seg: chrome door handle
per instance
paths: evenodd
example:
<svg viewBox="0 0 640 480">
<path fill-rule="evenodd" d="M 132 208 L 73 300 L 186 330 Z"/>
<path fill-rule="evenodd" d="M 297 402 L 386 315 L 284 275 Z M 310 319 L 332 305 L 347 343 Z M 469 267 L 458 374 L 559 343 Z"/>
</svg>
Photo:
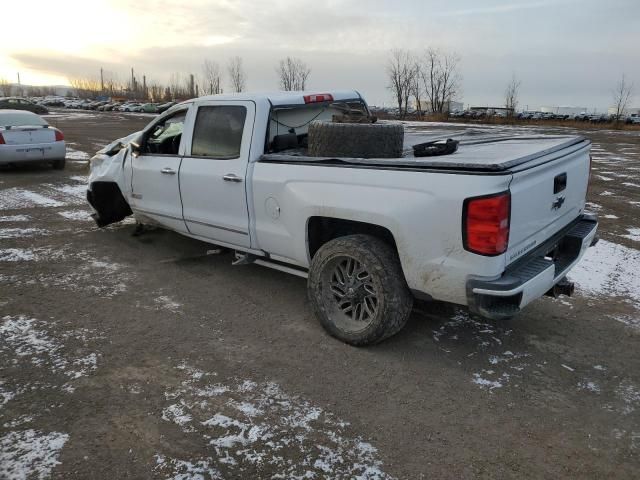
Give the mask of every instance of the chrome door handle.
<svg viewBox="0 0 640 480">
<path fill-rule="evenodd" d="M 176 171 L 168 167 L 166 167 L 161 170 L 161 173 L 166 174 L 172 175 L 176 174 Z"/>
<path fill-rule="evenodd" d="M 234 174 L 227 174 L 223 176 L 223 180 L 225 181 L 234 182 L 238 183 L 243 181 L 242 177 L 240 177 Z"/>
</svg>

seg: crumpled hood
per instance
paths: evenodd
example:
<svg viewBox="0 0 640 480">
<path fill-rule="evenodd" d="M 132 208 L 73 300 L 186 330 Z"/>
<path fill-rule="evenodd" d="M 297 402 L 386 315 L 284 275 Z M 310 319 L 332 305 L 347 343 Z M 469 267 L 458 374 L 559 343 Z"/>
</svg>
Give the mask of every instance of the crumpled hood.
<svg viewBox="0 0 640 480">
<path fill-rule="evenodd" d="M 127 146 L 132 140 L 142 133 L 142 131 L 137 131 L 125 137 L 120 138 L 112 142 L 101 149 L 96 153 L 96 157 L 101 154 L 107 154 L 105 153 L 111 151 L 121 144 L 122 148 Z"/>
<path fill-rule="evenodd" d="M 141 134 L 141 132 L 135 132 L 127 136 L 115 140 L 98 151 L 90 160 L 90 173 L 88 183 L 90 185 L 94 182 L 113 182 L 117 183 L 125 198 L 130 188 L 125 180 L 124 164 L 126 156 L 130 154 L 129 143 Z"/>
</svg>

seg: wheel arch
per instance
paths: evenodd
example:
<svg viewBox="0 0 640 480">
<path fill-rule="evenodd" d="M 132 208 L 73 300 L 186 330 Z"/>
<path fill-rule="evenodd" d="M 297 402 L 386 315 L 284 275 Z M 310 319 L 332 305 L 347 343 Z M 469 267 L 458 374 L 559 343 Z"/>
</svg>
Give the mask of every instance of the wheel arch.
<svg viewBox="0 0 640 480">
<path fill-rule="evenodd" d="M 389 244 L 398 255 L 398 247 L 393 233 L 386 227 L 377 224 L 335 217 L 323 216 L 310 216 L 307 221 L 306 235 L 307 239 L 307 252 L 310 262 L 318 250 L 329 241 L 342 236 L 357 234 L 366 234 L 380 239 Z"/>
</svg>

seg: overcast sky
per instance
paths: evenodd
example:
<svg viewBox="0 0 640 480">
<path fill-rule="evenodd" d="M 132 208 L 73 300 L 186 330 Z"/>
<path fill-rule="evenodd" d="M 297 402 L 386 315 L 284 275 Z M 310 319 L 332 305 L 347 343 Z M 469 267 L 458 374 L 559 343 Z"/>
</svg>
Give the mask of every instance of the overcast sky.
<svg viewBox="0 0 640 480">
<path fill-rule="evenodd" d="M 230 56 L 242 56 L 251 90 L 275 90 L 278 84 L 274 68 L 280 58 L 288 55 L 300 57 L 312 68 L 309 89 L 356 88 L 373 104 L 392 104 L 384 68 L 391 48 L 411 49 L 418 53 L 431 45 L 459 53 L 463 89 L 460 100 L 467 105 L 503 104 L 503 90 L 514 72 L 522 82 L 520 104 L 533 109 L 543 105 L 566 105 L 605 109 L 611 102 L 613 88 L 623 73 L 636 84 L 635 104 L 640 104 L 640 0 L 392 0 L 55 0 L 30 0 L 28 11 L 4 8 L 0 37 L 0 76 L 15 81 L 18 70 L 24 84 L 68 84 L 68 77 L 98 77 L 100 66 L 124 79 L 130 66 L 149 79 L 166 82 L 172 72 L 200 72 L 203 59 L 212 59 L 224 65 Z"/>
</svg>

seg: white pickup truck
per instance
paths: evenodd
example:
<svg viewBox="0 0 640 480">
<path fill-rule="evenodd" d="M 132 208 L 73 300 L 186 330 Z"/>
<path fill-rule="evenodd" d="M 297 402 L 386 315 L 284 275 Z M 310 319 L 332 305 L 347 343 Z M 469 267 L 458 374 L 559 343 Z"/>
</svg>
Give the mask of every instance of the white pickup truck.
<svg viewBox="0 0 640 480">
<path fill-rule="evenodd" d="M 408 320 L 414 298 L 445 301 L 467 306 L 473 312 L 492 319 L 509 318 L 543 294 L 571 294 L 574 286 L 564 278 L 596 238 L 597 218 L 584 210 L 590 172 L 590 142 L 580 137 L 458 135 L 458 151 L 443 156 L 417 157 L 410 146 L 436 138 L 416 132 L 404 134 L 404 151 L 396 158 L 312 156 L 306 150 L 309 129 L 319 121 L 326 123 L 345 110 L 369 113 L 368 106 L 357 91 L 336 91 L 322 94 L 292 93 L 216 95 L 182 102 L 153 120 L 147 127 L 102 149 L 92 160 L 87 196 L 100 227 L 133 214 L 142 224 L 154 224 L 206 242 L 233 249 L 237 264 L 257 263 L 307 278 L 310 303 L 325 328 L 333 335 L 356 346 L 378 342 L 398 332 Z M 377 125 L 348 125 L 349 129 L 371 129 Z"/>
</svg>

